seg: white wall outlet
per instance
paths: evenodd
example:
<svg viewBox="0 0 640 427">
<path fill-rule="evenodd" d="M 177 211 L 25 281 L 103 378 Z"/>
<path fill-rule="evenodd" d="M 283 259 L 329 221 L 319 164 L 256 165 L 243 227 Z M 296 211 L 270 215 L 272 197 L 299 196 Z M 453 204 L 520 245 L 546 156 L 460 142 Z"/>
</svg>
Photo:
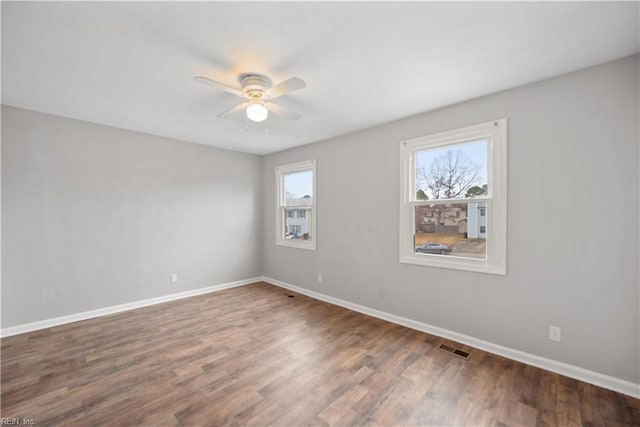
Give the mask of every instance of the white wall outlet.
<svg viewBox="0 0 640 427">
<path fill-rule="evenodd" d="M 322 274 L 318 274 L 317 279 L 318 283 L 322 283 L 323 279 L 323 278 Z"/>
<path fill-rule="evenodd" d="M 385 298 L 386 295 L 386 291 L 384 289 L 380 288 L 378 294 L 379 292 L 379 296 L 381 299 Z"/>
<path fill-rule="evenodd" d="M 176 273 L 172 273 L 170 276 L 170 282 L 172 283 L 176 283 L 178 280 L 178 275 Z"/>
<path fill-rule="evenodd" d="M 549 329 L 549 339 L 553 341 L 561 342 L 561 328 L 556 326 L 551 326 L 550 324 Z"/>
</svg>

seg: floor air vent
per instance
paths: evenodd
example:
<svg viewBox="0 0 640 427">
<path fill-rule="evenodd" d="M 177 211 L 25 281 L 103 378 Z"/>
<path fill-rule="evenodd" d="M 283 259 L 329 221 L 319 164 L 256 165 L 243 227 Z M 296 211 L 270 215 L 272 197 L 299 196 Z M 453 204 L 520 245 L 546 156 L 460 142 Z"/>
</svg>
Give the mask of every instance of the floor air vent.
<svg viewBox="0 0 640 427">
<path fill-rule="evenodd" d="M 453 353 L 464 358 L 468 358 L 470 354 L 467 352 L 457 349 L 453 351 Z"/>
<path fill-rule="evenodd" d="M 449 352 L 466 359 L 469 357 L 470 353 L 457 349 L 454 348 L 444 344 L 440 344 L 439 348 L 445 351 Z"/>
</svg>

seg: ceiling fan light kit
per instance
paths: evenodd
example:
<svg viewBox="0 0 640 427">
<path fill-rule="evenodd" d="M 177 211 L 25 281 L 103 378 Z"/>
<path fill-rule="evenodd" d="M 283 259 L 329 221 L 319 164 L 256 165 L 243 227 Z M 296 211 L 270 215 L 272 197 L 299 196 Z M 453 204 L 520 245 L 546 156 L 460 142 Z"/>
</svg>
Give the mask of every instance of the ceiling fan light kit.
<svg viewBox="0 0 640 427">
<path fill-rule="evenodd" d="M 265 120 L 268 116 L 268 111 L 266 107 L 261 103 L 251 103 L 246 109 L 246 114 L 248 119 L 255 122 L 261 122 Z"/>
<path fill-rule="evenodd" d="M 296 120 L 300 118 L 300 115 L 281 106 L 272 101 L 281 96 L 306 87 L 305 82 L 297 77 L 290 78 L 272 87 L 272 82 L 268 77 L 261 74 L 253 73 L 244 73 L 239 76 L 238 80 L 240 84 L 240 89 L 202 76 L 195 76 L 194 81 L 218 88 L 245 99 L 242 103 L 236 105 L 218 115 L 218 117 L 224 118 L 240 111 L 244 110 L 248 119 L 255 122 L 261 122 L 267 119 L 269 112 Z"/>
</svg>

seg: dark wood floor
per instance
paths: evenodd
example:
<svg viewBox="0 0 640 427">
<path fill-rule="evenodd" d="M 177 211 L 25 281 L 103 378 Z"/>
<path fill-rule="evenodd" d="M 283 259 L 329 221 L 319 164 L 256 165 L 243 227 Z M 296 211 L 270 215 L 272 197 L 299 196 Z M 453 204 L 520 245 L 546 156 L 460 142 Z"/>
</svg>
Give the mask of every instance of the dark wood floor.
<svg viewBox="0 0 640 427">
<path fill-rule="evenodd" d="M 293 425 L 401 425 L 560 426 L 583 425 L 622 426 L 640 425 L 640 401 L 610 391 L 302 296 L 264 283 L 242 287 L 2 339 L 2 417 L 20 416 L 35 419 L 37 425 Z M 443 343 L 471 352 L 467 360 L 438 348 Z"/>
</svg>

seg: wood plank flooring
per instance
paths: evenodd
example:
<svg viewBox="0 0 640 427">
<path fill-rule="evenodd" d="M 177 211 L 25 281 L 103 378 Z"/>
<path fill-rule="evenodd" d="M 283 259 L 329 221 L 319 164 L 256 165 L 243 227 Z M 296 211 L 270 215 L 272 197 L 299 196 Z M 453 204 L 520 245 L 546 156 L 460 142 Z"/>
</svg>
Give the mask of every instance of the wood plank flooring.
<svg viewBox="0 0 640 427">
<path fill-rule="evenodd" d="M 34 419 L 37 425 L 210 425 L 275 425 L 279 426 L 326 425 L 369 425 L 580 426 L 640 426 L 640 401 L 636 399 L 367 316 L 262 283 L 251 285 L 2 339 L 1 384 L 2 417 L 25 417 Z M 471 353 L 467 360 L 438 348 L 443 343 Z"/>
</svg>

